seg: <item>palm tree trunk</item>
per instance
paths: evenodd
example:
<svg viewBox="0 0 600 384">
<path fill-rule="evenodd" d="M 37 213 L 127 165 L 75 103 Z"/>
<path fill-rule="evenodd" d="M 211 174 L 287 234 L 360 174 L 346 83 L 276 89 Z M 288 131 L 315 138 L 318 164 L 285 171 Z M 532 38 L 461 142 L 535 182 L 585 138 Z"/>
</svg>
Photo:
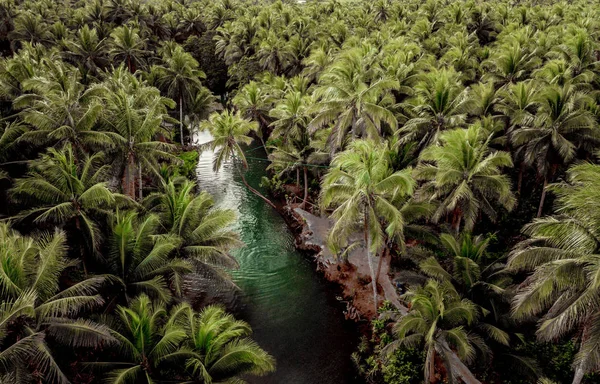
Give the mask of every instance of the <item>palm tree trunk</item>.
<svg viewBox="0 0 600 384">
<path fill-rule="evenodd" d="M 269 154 L 269 152 L 264 141 L 263 137 L 265 133 L 265 129 L 268 128 L 269 124 L 265 119 L 260 113 L 257 113 L 258 118 L 259 122 L 259 133 L 256 135 L 258 136 L 265 151 L 265 153 Z"/>
<path fill-rule="evenodd" d="M 122 182 L 123 192 L 128 196 L 133 199 L 135 199 L 135 162 L 134 157 L 131 152 L 128 156 L 126 166 L 125 164 L 124 176 Z"/>
<path fill-rule="evenodd" d="M 300 169 L 298 168 L 296 168 L 296 186 L 299 190 L 300 186 Z"/>
<path fill-rule="evenodd" d="M 547 180 L 547 176 L 545 174 L 544 178 L 543 189 L 540 201 L 538 210 L 537 215 L 538 219 L 541 216 L 546 195 Z"/>
<path fill-rule="evenodd" d="M 86 257 L 86 253 L 84 249 L 84 247 L 78 247 L 80 248 L 80 252 L 83 269 L 85 278 L 89 277 L 88 276 L 88 273 Z M 75 218 L 75 224 L 78 231 L 79 232 L 81 231 L 81 227 L 80 218 L 81 217 L 77 216 Z"/>
<path fill-rule="evenodd" d="M 575 371 L 574 379 L 573 380 L 572 384 L 580 384 L 582 381 L 584 376 L 584 372 L 581 366 L 582 365 L 578 365 Z"/>
<path fill-rule="evenodd" d="M 520 195 L 521 190 L 524 171 L 524 164 L 525 163 L 521 162 L 520 169 L 518 177 L 517 193 Z"/>
<path fill-rule="evenodd" d="M 462 218 L 462 214 L 459 208 L 457 206 L 453 212 L 452 224 L 452 228 L 456 231 L 456 234 L 459 234 L 460 230 L 460 225 Z"/>
<path fill-rule="evenodd" d="M 181 146 L 185 145 L 184 144 L 183 131 L 183 102 L 182 97 L 180 94 L 179 101 L 179 105 L 180 125 L 180 138 Z"/>
<path fill-rule="evenodd" d="M 239 165 L 237 168 L 243 183 L 250 191 L 259 197 L 269 205 L 273 208 L 276 209 L 276 207 L 269 199 L 264 196 L 257 190 L 250 186 L 246 180 L 244 174 L 245 173 L 240 170 Z"/>
<path fill-rule="evenodd" d="M 365 244 L 366 242 L 368 264 L 372 281 L 371 282 L 373 293 L 374 300 L 374 304 L 375 316 L 377 313 L 378 306 L 377 295 L 377 283 L 375 274 L 375 270 L 372 256 L 371 251 L 371 245 L 369 232 L 370 232 L 369 228 L 369 224 L 367 208 L 365 206 L 364 219 L 364 228 Z"/>
<path fill-rule="evenodd" d="M 428 349 L 426 358 L 426 362 L 425 362 L 427 369 L 424 370 L 425 376 L 425 383 L 429 382 L 430 383 L 435 383 L 435 350 L 433 346 L 430 346 Z"/>
<path fill-rule="evenodd" d="M 304 196 L 302 204 L 302 209 L 305 209 L 306 207 L 308 196 L 308 174 L 307 167 L 305 166 L 303 167 L 304 179 Z"/>
<path fill-rule="evenodd" d="M 383 260 L 388 257 L 389 253 L 389 249 L 387 245 L 386 245 L 383 250 L 382 254 L 379 259 L 378 264 L 376 276 L 376 284 L 378 281 L 380 276 L 382 264 Z"/>
<path fill-rule="evenodd" d="M 585 374 L 584 370 L 582 366 L 582 363 L 579 363 L 576 368 L 574 378 L 572 384 L 580 384 L 582 381 Z M 588 319 L 584 325 L 581 337 L 581 344 L 583 345 L 585 342 L 589 337 L 589 328 L 590 324 Z"/>
<path fill-rule="evenodd" d="M 138 161 L 138 184 L 139 200 L 141 201 L 143 198 L 143 190 L 142 171 L 141 162 Z"/>
</svg>

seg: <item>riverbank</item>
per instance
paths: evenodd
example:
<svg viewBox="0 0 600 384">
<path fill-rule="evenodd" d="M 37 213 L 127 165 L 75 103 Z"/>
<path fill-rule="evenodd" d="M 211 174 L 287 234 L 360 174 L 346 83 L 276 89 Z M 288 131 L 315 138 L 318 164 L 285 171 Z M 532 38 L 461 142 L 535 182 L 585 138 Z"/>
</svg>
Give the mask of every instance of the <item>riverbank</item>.
<svg viewBox="0 0 600 384">
<path fill-rule="evenodd" d="M 346 260 L 339 260 L 326 245 L 326 239 L 333 222 L 328 218 L 320 217 L 300 208 L 298 204 L 293 205 L 279 205 L 278 208 L 296 239 L 295 245 L 299 249 L 313 252 L 317 270 L 322 273 L 326 280 L 339 286 L 341 290 L 341 301 L 347 305 L 344 311 L 345 318 L 356 321 L 365 320 L 371 320 L 377 316 L 373 302 L 371 282 L 365 246 L 358 236 L 352 241 L 356 241 L 360 244 L 349 252 Z M 389 255 L 381 261 L 381 268 L 377 286 L 379 295 L 378 306 L 382 304 L 384 300 L 388 301 L 404 314 L 409 311 L 401 302 L 390 275 L 390 259 Z"/>
</svg>

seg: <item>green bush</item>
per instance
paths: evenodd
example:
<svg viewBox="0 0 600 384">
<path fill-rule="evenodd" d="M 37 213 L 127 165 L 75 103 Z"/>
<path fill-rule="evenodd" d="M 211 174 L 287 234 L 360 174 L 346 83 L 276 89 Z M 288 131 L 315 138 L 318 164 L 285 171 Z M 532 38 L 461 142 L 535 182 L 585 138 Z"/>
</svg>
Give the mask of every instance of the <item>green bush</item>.
<svg viewBox="0 0 600 384">
<path fill-rule="evenodd" d="M 422 382 L 422 376 L 424 360 L 424 356 L 423 353 L 415 349 L 398 348 L 389 359 L 382 367 L 382 372 L 384 383 L 389 384 L 416 384 Z"/>
<path fill-rule="evenodd" d="M 181 164 L 175 167 L 174 172 L 174 176 L 184 176 L 195 181 L 196 177 L 196 171 L 199 159 L 199 155 L 198 151 L 194 150 L 194 151 L 183 152 L 178 155 L 178 158 L 182 160 Z"/>
</svg>

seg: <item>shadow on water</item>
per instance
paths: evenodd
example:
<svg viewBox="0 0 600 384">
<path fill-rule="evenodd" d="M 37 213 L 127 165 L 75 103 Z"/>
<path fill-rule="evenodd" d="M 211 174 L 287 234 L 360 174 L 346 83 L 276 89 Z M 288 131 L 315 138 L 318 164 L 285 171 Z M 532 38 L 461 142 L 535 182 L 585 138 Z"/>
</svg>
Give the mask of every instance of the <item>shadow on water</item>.
<svg viewBox="0 0 600 384">
<path fill-rule="evenodd" d="M 260 199 L 247 190 L 239 178 L 232 164 L 228 164 L 216 175 L 212 170 L 212 154 L 207 151 L 201 156 L 198 168 L 198 180 L 200 187 L 213 195 L 217 206 L 235 210 L 238 216 L 236 227 L 246 246 L 233 252 L 241 267 L 231 273 L 234 281 L 241 290 L 222 292 L 219 298 L 239 317 L 249 322 L 254 330 L 253 338 L 277 359 L 277 371 L 269 376 L 247 379 L 252 384 L 344 384 L 358 383 L 350 356 L 357 344 L 358 338 L 356 328 L 353 324 L 344 320 L 341 307 L 335 298 L 332 290 L 318 275 L 313 264 L 306 256 L 295 249 L 293 237 L 280 215 Z M 266 162 L 249 158 L 249 169 L 246 176 L 249 183 L 256 188 L 265 172 Z M 202 143 L 210 140 L 210 134 L 201 132 L 196 134 L 195 142 Z M 264 157 L 264 152 L 258 150 L 252 152 L 253 157 Z"/>
</svg>

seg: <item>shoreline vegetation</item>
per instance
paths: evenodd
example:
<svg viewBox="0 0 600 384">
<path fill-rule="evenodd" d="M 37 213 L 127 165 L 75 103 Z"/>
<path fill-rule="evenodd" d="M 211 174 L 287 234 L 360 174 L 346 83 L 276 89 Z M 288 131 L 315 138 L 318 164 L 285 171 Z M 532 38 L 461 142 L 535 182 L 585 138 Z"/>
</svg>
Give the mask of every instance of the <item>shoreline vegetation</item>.
<svg viewBox="0 0 600 384">
<path fill-rule="evenodd" d="M 0 383 L 151 383 L 155 382 L 242 383 L 249 375 L 264 376 L 276 370 L 274 358 L 253 340 L 250 326 L 227 313 L 218 303 L 205 303 L 188 288 L 200 278 L 210 280 L 210 289 L 232 284 L 227 272 L 239 265 L 230 252 L 243 244 L 232 226 L 237 219 L 234 211 L 215 206 L 212 196 L 195 183 L 199 150 L 214 150 L 213 172 L 231 163 L 246 187 L 268 205 L 282 212 L 299 238 L 299 246 L 317 251 L 317 264 L 329 280 L 341 282 L 340 302 L 347 302 L 345 316 L 369 328 L 351 360 L 368 384 L 464 383 L 509 384 L 595 383 L 600 380 L 600 257 L 600 10 L 593 2 L 536 0 L 273 1 L 267 0 L 0 0 L 0 349 Z M 263 161 L 270 175 L 261 181 L 267 195 L 246 180 L 249 158 Z M 214 140 L 199 147 L 190 144 L 192 131 L 207 129 Z M 254 149 L 265 150 L 267 158 L 257 158 Z"/>
</svg>

